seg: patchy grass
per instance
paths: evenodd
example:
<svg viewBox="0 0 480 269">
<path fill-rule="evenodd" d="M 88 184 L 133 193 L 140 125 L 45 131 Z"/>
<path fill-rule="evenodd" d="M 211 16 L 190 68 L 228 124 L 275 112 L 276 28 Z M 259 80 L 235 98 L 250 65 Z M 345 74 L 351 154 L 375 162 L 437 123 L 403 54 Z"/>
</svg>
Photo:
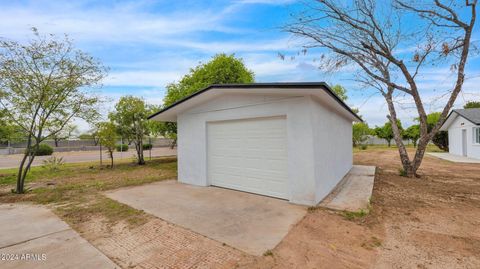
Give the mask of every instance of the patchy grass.
<svg viewBox="0 0 480 269">
<path fill-rule="evenodd" d="M 122 187 L 139 185 L 162 180 L 176 178 L 177 158 L 163 157 L 150 160 L 142 167 L 127 161 L 119 163 L 112 169 L 101 166 L 96 163 L 86 163 L 66 164 L 59 169 L 54 171 L 40 167 L 33 167 L 28 175 L 26 188 L 28 191 L 24 194 L 16 194 L 9 191 L 15 187 L 16 169 L 6 169 L 0 170 L 0 202 L 10 203 L 15 202 L 30 202 L 52 206 L 57 214 L 69 223 L 74 225 L 95 217 L 103 219 L 110 223 L 125 221 L 131 225 L 143 224 L 146 220 L 146 213 L 105 197 L 101 192 Z"/>
<path fill-rule="evenodd" d="M 398 169 L 399 173 L 399 176 L 406 177 L 407 176 L 407 172 L 402 168 L 400 168 Z"/>
<path fill-rule="evenodd" d="M 348 220 L 352 220 L 351 221 L 361 218 L 362 218 L 368 215 L 369 211 L 370 210 L 366 210 L 362 209 L 362 210 L 354 212 L 350 211 L 344 211 L 341 213 L 343 217 L 344 217 Z"/>
<path fill-rule="evenodd" d="M 131 226 L 135 227 L 135 226 L 143 224 L 147 222 L 147 215 L 142 210 L 138 210 L 131 207 L 108 198 L 102 195 L 96 195 L 91 203 L 84 204 L 80 203 L 75 203 L 64 206 L 60 206 L 56 208 L 56 213 L 61 216 L 64 220 L 73 225 L 76 225 L 89 220 L 94 217 L 100 217 L 107 221 L 109 225 L 124 221 Z"/>
<path fill-rule="evenodd" d="M 264 256 L 273 256 L 273 254 L 272 250 L 268 250 L 264 252 L 263 255 Z"/>
</svg>

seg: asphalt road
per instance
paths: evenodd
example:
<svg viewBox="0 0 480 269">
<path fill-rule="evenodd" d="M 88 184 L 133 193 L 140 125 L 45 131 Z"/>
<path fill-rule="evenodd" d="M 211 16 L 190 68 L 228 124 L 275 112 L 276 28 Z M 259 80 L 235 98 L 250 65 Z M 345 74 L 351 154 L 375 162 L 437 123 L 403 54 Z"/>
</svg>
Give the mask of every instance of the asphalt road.
<svg viewBox="0 0 480 269">
<path fill-rule="evenodd" d="M 62 152 L 54 153 L 55 156 L 63 157 L 63 160 L 67 163 L 87 162 L 96 161 L 100 161 L 100 151 L 77 151 L 75 152 Z M 13 155 L 4 155 L 0 156 L 0 168 L 14 168 L 18 167 L 20 163 L 23 156 L 22 154 L 15 154 Z M 169 156 L 176 155 L 176 149 L 171 149 L 168 147 L 164 147 L 160 148 L 156 148 L 152 149 L 151 154 L 152 157 Z M 114 160 L 125 159 L 129 159 L 134 158 L 135 151 L 130 149 L 129 151 L 125 152 L 114 152 Z M 52 156 L 37 156 L 32 165 L 37 166 L 42 165 L 43 160 L 50 158 Z M 104 150 L 102 157 L 105 163 L 107 163 L 110 161 L 107 155 Z M 144 151 L 145 158 L 148 160 L 149 156 L 149 151 Z"/>
</svg>

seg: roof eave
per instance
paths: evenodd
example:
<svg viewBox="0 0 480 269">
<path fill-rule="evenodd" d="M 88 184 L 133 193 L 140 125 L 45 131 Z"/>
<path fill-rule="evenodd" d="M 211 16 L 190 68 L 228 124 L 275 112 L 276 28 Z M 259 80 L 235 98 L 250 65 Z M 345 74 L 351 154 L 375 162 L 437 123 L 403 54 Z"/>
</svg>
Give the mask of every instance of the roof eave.
<svg viewBox="0 0 480 269">
<path fill-rule="evenodd" d="M 356 113 L 354 113 L 351 109 L 344 101 L 340 99 L 326 83 L 322 82 L 304 82 L 302 83 L 263 83 L 241 84 L 214 84 L 207 87 L 178 101 L 149 116 L 147 119 L 152 119 L 157 116 L 172 109 L 173 108 L 195 97 L 212 89 L 219 88 L 284 88 L 300 88 L 304 89 L 319 88 L 324 88 L 326 93 L 332 97 L 336 101 L 347 111 L 359 122 L 364 122 Z"/>
</svg>

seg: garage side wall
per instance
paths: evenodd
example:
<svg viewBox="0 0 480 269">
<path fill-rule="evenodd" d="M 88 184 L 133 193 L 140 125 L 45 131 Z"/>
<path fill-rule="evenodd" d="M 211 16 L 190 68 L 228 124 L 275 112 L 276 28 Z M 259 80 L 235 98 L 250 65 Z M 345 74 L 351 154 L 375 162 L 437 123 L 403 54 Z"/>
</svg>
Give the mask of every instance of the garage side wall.
<svg viewBox="0 0 480 269">
<path fill-rule="evenodd" d="M 316 202 L 318 203 L 330 193 L 333 189 L 351 169 L 353 164 L 352 141 L 352 122 L 330 109 L 327 104 L 322 104 L 320 100 L 311 99 L 312 120 L 312 124 L 314 132 L 315 147 L 314 148 L 314 154 L 316 190 Z"/>
<path fill-rule="evenodd" d="M 294 203 L 311 205 L 315 204 L 314 154 L 313 149 L 313 132 L 311 124 L 311 115 L 309 106 L 310 98 L 301 96 L 273 96 L 232 94 L 220 96 L 213 100 L 182 113 L 177 117 L 178 131 L 178 181 L 185 183 L 202 186 L 211 185 L 207 176 L 207 123 L 214 121 L 235 120 L 242 119 L 281 116 L 286 116 L 287 134 L 289 190 L 289 200 Z"/>
</svg>

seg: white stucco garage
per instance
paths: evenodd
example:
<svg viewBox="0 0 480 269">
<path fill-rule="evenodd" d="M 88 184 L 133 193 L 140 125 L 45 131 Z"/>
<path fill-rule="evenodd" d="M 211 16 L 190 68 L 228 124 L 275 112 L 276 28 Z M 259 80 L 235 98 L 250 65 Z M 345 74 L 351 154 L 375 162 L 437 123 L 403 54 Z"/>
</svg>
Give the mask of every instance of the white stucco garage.
<svg viewBox="0 0 480 269">
<path fill-rule="evenodd" d="M 440 130 L 448 131 L 449 153 L 456 155 L 472 158 L 480 159 L 480 108 L 473 108 L 469 109 L 454 109 L 449 115 Z"/>
<path fill-rule="evenodd" d="M 151 116 L 151 120 L 177 122 L 178 150 L 178 178 L 180 182 L 201 186 L 215 186 L 244 191 L 285 199 L 293 203 L 313 205 L 321 201 L 352 168 L 352 121 L 361 121 L 342 100 L 338 98 L 325 83 L 255 83 L 251 84 L 232 84 L 212 85 L 188 97 L 181 100 Z"/>
</svg>

